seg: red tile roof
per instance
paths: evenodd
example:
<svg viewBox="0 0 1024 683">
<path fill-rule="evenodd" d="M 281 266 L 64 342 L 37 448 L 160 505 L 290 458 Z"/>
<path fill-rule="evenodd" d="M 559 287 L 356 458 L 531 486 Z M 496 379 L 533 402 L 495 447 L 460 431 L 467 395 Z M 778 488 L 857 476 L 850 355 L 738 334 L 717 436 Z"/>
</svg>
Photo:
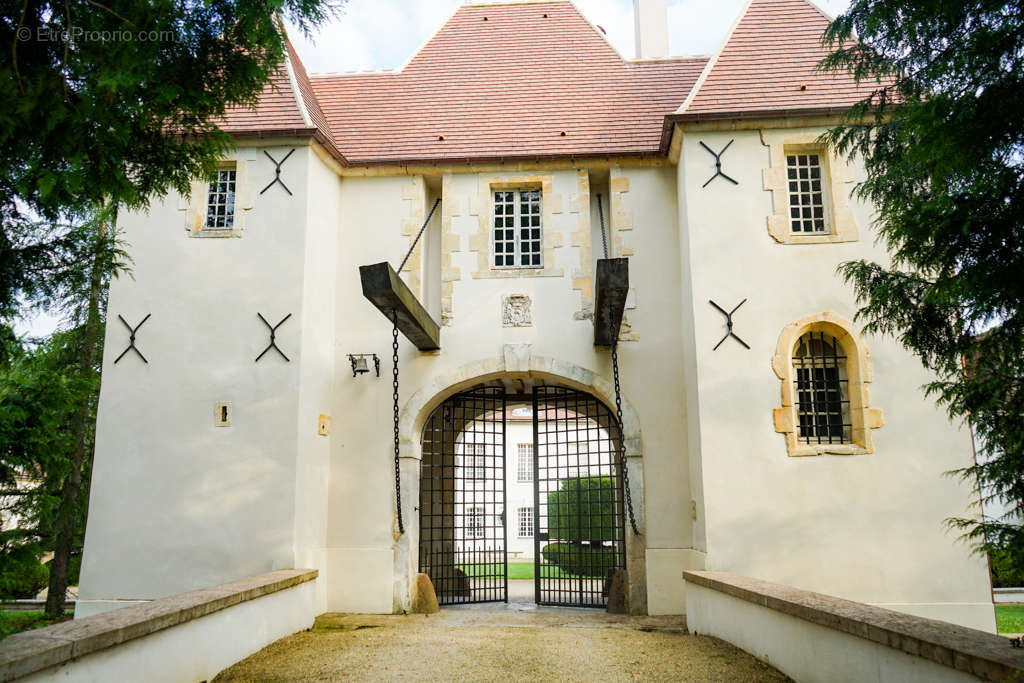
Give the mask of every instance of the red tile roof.
<svg viewBox="0 0 1024 683">
<path fill-rule="evenodd" d="M 233 134 L 287 132 L 298 130 L 309 130 L 312 126 L 304 117 L 291 82 L 287 66 L 283 64 L 264 87 L 255 110 L 242 107 L 229 108 L 224 122 L 219 125 L 222 130 Z M 289 40 L 287 46 L 290 65 L 302 65 Z M 305 69 L 301 71 L 305 77 Z"/>
<path fill-rule="evenodd" d="M 676 59 L 633 63 L 624 60 L 569 1 L 462 7 L 399 73 L 312 76 L 312 82 L 339 148 L 353 164 L 607 155 L 658 154 L 663 117 L 676 109 L 686 96 L 707 59 Z"/>
<path fill-rule="evenodd" d="M 236 135 L 315 135 L 342 163 L 359 165 L 585 157 L 662 155 L 667 152 L 672 121 L 750 116 L 774 116 L 839 111 L 872 92 L 847 75 L 816 73 L 816 64 L 828 53 L 820 41 L 829 19 L 805 0 L 752 0 L 715 58 L 679 58 L 643 61 L 624 60 L 568 0 L 541 2 L 462 6 L 400 72 L 308 75 L 289 42 L 289 64 L 266 87 L 255 110 L 232 108 L 221 128 Z"/>
<path fill-rule="evenodd" d="M 843 110 L 872 93 L 871 83 L 858 85 L 847 73 L 819 73 L 815 66 L 831 51 L 820 42 L 830 20 L 822 12 L 805 0 L 753 0 L 739 20 L 720 51 L 709 63 L 690 100 L 680 109 L 678 118 L 684 120 L 807 113 Z"/>
</svg>

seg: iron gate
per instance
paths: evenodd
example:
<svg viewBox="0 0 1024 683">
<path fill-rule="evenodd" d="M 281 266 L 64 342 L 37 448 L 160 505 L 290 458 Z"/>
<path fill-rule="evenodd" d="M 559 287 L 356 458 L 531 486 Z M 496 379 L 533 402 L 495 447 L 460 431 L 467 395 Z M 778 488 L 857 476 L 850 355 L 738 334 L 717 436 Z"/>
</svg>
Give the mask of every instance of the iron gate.
<svg viewBox="0 0 1024 683">
<path fill-rule="evenodd" d="M 448 399 L 432 413 L 424 428 L 420 494 L 420 571 L 430 576 L 440 605 L 508 601 L 505 507 L 505 393 L 502 387 L 486 387 L 458 394 Z"/>
<path fill-rule="evenodd" d="M 617 448 L 620 436 L 616 418 L 605 405 L 589 394 L 558 386 L 537 386 L 533 392 L 535 459 L 534 466 L 536 524 L 535 535 L 535 591 L 538 604 L 589 607 L 607 606 L 608 590 L 613 570 L 625 567 L 625 543 L 622 481 Z"/>
</svg>

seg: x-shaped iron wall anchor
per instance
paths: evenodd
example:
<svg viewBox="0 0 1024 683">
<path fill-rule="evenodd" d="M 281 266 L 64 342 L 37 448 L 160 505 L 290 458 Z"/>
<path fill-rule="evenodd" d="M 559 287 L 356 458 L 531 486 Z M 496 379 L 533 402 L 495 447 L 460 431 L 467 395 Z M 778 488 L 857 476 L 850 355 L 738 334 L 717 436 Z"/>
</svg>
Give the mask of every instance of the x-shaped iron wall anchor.
<svg viewBox="0 0 1024 683">
<path fill-rule="evenodd" d="M 733 332 L 733 324 L 732 316 L 747 300 L 746 298 L 731 310 L 727 312 L 713 301 L 709 299 L 709 303 L 722 313 L 726 317 L 727 333 L 715 346 L 712 350 L 717 350 L 722 343 L 731 336 L 746 348 L 750 349 L 749 345 L 745 342 Z"/>
<path fill-rule="evenodd" d="M 129 345 L 114 361 L 115 364 L 123 358 L 130 350 L 134 350 L 143 361 L 148 364 L 148 361 L 138 349 L 135 344 L 137 330 L 147 321 L 151 314 L 147 314 L 137 326 L 133 328 L 119 313 L 118 317 L 129 331 Z"/>
<path fill-rule="evenodd" d="M 270 331 L 270 339 L 269 344 L 259 355 L 254 362 L 258 362 L 267 352 L 272 349 L 276 350 L 288 363 L 290 360 L 280 349 L 276 344 L 276 331 L 286 320 L 290 318 L 291 314 L 287 314 L 277 325 L 272 325 L 263 317 L 261 313 L 258 313 L 259 318 L 263 321 Z"/>
<path fill-rule="evenodd" d="M 263 194 L 275 184 L 279 183 L 289 195 L 293 194 L 280 178 L 281 167 L 287 160 L 295 150 L 293 147 L 284 158 L 279 162 L 264 150 L 264 154 L 275 164 L 275 176 L 274 180 L 261 190 L 260 194 Z"/>
<path fill-rule="evenodd" d="M 738 186 L 738 182 L 721 171 L 721 157 L 734 141 L 734 138 L 718 153 L 715 152 L 702 141 L 699 144 L 715 157 L 716 173 L 707 181 L 702 186 L 702 188 L 707 186 L 709 184 L 716 178 L 720 176 Z"/>
</svg>

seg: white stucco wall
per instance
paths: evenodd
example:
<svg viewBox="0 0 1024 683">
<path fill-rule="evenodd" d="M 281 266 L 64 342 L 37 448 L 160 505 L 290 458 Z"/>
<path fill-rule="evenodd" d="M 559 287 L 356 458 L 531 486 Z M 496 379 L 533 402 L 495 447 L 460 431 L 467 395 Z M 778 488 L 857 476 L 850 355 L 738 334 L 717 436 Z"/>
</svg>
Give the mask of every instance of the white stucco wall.
<svg viewBox="0 0 1024 683">
<path fill-rule="evenodd" d="M 780 381 L 770 366 L 783 326 L 824 310 L 851 321 L 857 309 L 852 290 L 835 272 L 840 263 L 861 257 L 886 263 L 886 254 L 874 241 L 869 208 L 852 198 L 860 241 L 836 244 L 780 245 L 766 231 L 766 217 L 771 211 L 771 194 L 763 191 L 762 174 L 770 156 L 758 130 L 692 132 L 684 136 L 678 180 L 688 212 L 680 227 L 687 241 L 692 291 L 694 347 L 687 373 L 699 405 L 699 423 L 690 422 L 690 457 L 700 462 L 699 527 L 706 530 L 707 569 L 725 570 L 987 630 L 995 629 L 986 564 L 944 529 L 943 519 L 967 513 L 972 491 L 943 472 L 970 464 L 972 451 L 967 431 L 950 424 L 941 409 L 920 388 L 931 379 L 917 360 L 890 338 L 865 337 L 874 367 L 870 404 L 884 412 L 885 427 L 873 431 L 875 452 L 866 455 L 788 457 L 782 434 L 775 433 L 771 409 L 781 406 Z M 735 314 L 735 332 L 752 347 L 749 351 L 730 338 L 715 352 L 711 350 L 725 333 L 725 318 L 707 302 L 711 298 L 728 311 L 746 297 L 747 301 Z M 700 187 L 714 172 L 714 159 L 698 145 L 702 141 L 716 151 L 735 139 L 723 160 L 723 170 L 740 183 L 735 186 L 719 178 L 704 188 Z M 792 132 L 766 131 L 765 140 L 778 143 Z"/>
<path fill-rule="evenodd" d="M 257 148 L 240 148 L 239 163 L 247 163 L 254 201 L 241 238 L 193 238 L 186 230 L 186 204 L 175 195 L 154 200 L 149 212 L 122 213 L 117 223 L 132 259 L 131 273 L 119 276 L 111 286 L 90 506 L 79 598 L 83 602 L 110 599 L 151 599 L 295 565 L 296 481 L 300 387 L 304 407 L 318 389 L 303 381 L 303 352 L 312 351 L 315 343 L 302 337 L 320 323 L 304 303 L 307 235 L 314 227 L 307 220 L 312 163 L 309 148 L 299 146 L 282 170 L 294 197 L 276 185 L 262 195 L 256 194 L 273 176 L 274 165 Z M 138 330 L 137 345 L 149 363 L 129 352 L 116 366 L 113 361 L 127 345 L 128 332 L 117 318 L 119 314 L 135 326 L 147 313 L 153 316 Z M 270 338 L 257 312 L 274 324 L 289 313 L 293 316 L 278 329 L 277 342 L 291 363 L 271 351 L 258 363 L 253 363 Z M 214 427 L 215 403 L 232 402 L 232 426 Z M 278 160 L 288 153 L 290 146 L 266 148 Z"/>
</svg>

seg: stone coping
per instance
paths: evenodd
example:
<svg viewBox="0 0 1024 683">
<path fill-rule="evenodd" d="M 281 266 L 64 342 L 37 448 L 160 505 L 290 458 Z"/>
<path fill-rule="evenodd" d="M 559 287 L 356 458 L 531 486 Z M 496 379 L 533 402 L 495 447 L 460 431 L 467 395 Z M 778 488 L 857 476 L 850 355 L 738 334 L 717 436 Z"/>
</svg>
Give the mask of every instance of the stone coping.
<svg viewBox="0 0 1024 683">
<path fill-rule="evenodd" d="M 316 579 L 319 572 L 309 569 L 286 569 L 272 572 L 215 586 L 158 599 L 83 618 L 13 635 L 0 642 L 0 682 L 4 683 L 80 657 L 202 617 L 226 608 Z"/>
<path fill-rule="evenodd" d="M 826 627 L 880 644 L 972 674 L 989 681 L 1003 681 L 1024 676 L 1024 649 L 1014 648 L 1008 639 L 981 631 L 936 620 L 911 615 L 783 585 L 726 572 L 704 571 L 684 571 L 683 578 L 688 582 Z"/>
</svg>

